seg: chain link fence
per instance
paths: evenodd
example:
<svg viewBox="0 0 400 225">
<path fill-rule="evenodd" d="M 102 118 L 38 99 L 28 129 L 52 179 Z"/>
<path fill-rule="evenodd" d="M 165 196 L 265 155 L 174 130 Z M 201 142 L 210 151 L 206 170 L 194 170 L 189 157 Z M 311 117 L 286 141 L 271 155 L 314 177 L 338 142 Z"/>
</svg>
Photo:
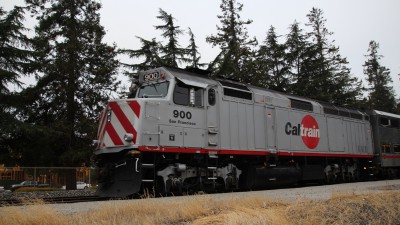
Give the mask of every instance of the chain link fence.
<svg viewBox="0 0 400 225">
<path fill-rule="evenodd" d="M 11 190 L 11 186 L 15 184 L 20 184 L 25 181 L 30 181 L 25 183 L 37 184 L 35 185 L 39 186 L 43 186 L 62 189 L 65 189 L 66 184 L 67 180 L 67 176 L 71 176 L 71 174 L 75 173 L 77 184 L 77 189 L 85 189 L 97 186 L 97 179 L 96 170 L 91 167 L 4 167 L 0 165 L 0 187 L 4 187 L 5 190 Z"/>
</svg>

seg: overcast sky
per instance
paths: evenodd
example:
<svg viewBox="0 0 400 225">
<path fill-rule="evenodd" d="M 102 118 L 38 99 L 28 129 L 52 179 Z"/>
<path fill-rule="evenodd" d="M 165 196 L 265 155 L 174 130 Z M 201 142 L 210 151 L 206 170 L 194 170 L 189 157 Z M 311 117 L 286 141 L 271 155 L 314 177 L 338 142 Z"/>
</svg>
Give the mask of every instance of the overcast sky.
<svg viewBox="0 0 400 225">
<path fill-rule="evenodd" d="M 267 31 L 271 25 L 275 27 L 278 35 L 286 35 L 290 24 L 297 20 L 306 31 L 305 24 L 307 20 L 306 16 L 313 7 L 321 8 L 327 21 L 326 26 L 329 31 L 334 33 L 329 40 L 335 40 L 335 46 L 339 46 L 341 55 L 347 58 L 353 75 L 365 80 L 362 66 L 365 61 L 369 43 L 372 39 L 380 44 L 379 54 L 384 56 L 380 64 L 390 69 L 394 87 L 398 96 L 400 95 L 400 84 L 399 80 L 400 68 L 400 0 L 334 0 L 282 0 L 278 1 L 266 0 L 239 0 L 244 5 L 243 10 L 240 14 L 242 19 L 250 19 L 254 22 L 247 26 L 249 36 L 258 38 L 259 44 L 265 40 Z M 172 15 L 176 19 L 175 24 L 186 30 L 189 26 L 195 35 L 203 63 L 207 63 L 214 59 L 219 52 L 219 48 L 214 48 L 205 41 L 206 37 L 217 33 L 216 26 L 220 23 L 216 15 L 221 15 L 220 0 L 129 0 L 101 0 L 102 5 L 101 14 L 101 23 L 107 32 L 105 40 L 109 43 L 116 43 L 119 48 L 136 49 L 141 47 L 135 36 L 139 36 L 148 39 L 155 38 L 161 42 L 160 31 L 155 30 L 154 26 L 163 24 L 157 17 L 160 8 Z M 7 10 L 11 9 L 14 4 L 22 4 L 23 0 L 1 0 L 0 5 Z M 180 37 L 179 42 L 183 47 L 187 47 L 189 36 L 186 34 Z"/>
</svg>

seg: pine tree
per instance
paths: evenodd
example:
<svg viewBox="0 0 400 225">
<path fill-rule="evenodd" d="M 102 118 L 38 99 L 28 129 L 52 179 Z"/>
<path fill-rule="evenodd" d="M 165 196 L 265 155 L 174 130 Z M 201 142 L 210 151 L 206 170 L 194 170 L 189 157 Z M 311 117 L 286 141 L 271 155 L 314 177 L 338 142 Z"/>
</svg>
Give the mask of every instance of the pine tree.
<svg viewBox="0 0 400 225">
<path fill-rule="evenodd" d="M 31 45 L 31 40 L 23 33 L 28 30 L 24 26 L 22 22 L 24 19 L 24 9 L 20 7 L 16 7 L 8 13 L 6 12 L 0 7 L 0 73 L 0 95 L 10 94 L 10 91 L 8 87 L 9 83 L 21 88 L 22 82 L 19 80 L 30 68 L 32 61 L 33 52 L 29 49 Z M 1 102 L 5 103 L 3 98 Z"/>
<path fill-rule="evenodd" d="M 110 97 L 116 90 L 117 84 L 115 75 L 118 64 L 116 57 L 116 47 L 103 43 L 103 38 L 105 34 L 104 28 L 100 25 L 100 16 L 98 12 L 101 5 L 91 0 L 66 0 L 62 1 L 50 0 L 30 0 L 26 1 L 32 12 L 36 13 L 39 22 L 35 29 L 35 50 L 41 53 L 38 63 L 40 67 L 37 73 L 38 81 L 35 87 L 27 89 L 24 93 L 32 99 L 27 122 L 32 123 L 39 127 L 45 127 L 51 137 L 48 145 L 37 143 L 40 139 L 31 144 L 41 149 L 35 151 L 53 151 L 57 157 L 56 165 L 66 165 L 70 166 L 79 165 L 91 155 L 91 140 L 96 136 L 98 116 Z"/>
<path fill-rule="evenodd" d="M 213 71 L 216 76 L 222 76 L 239 80 L 245 82 L 250 79 L 246 76 L 251 75 L 250 68 L 247 64 L 253 61 L 250 57 L 253 57 L 253 53 L 252 49 L 257 43 L 256 39 L 249 39 L 245 25 L 249 25 L 253 22 L 250 20 L 242 21 L 239 14 L 242 11 L 243 5 L 235 1 L 237 0 L 222 0 L 220 7 L 223 14 L 218 16 L 222 26 L 217 26 L 218 34 L 209 36 L 206 39 L 207 42 L 212 44 L 213 47 L 217 46 L 222 50 L 217 56 L 214 61 L 209 64 L 209 70 Z"/>
<path fill-rule="evenodd" d="M 265 71 L 262 71 L 263 74 L 267 75 L 267 80 L 268 88 L 274 90 L 286 92 L 289 87 L 289 81 L 288 72 L 289 68 L 286 61 L 285 45 L 278 43 L 278 36 L 275 31 L 275 27 L 271 26 L 267 33 L 267 36 L 264 42 L 264 45 L 261 45 L 258 54 L 259 62 L 265 66 Z"/>
<path fill-rule="evenodd" d="M 157 30 L 162 30 L 162 36 L 167 40 L 167 44 L 162 46 L 160 50 L 161 50 L 163 63 L 168 66 L 178 67 L 179 63 L 186 61 L 186 57 L 187 51 L 185 48 L 181 48 L 178 42 L 178 37 L 183 34 L 183 30 L 179 29 L 179 26 L 175 26 L 174 21 L 174 17 L 163 10 L 159 8 L 159 16 L 156 17 L 161 20 L 166 24 L 154 26 Z"/>
<path fill-rule="evenodd" d="M 285 41 L 286 51 L 286 58 L 289 69 L 288 68 L 290 86 L 289 87 L 289 93 L 305 96 L 308 94 L 303 93 L 304 89 L 304 85 L 306 85 L 309 79 L 307 78 L 312 75 L 306 70 L 307 64 L 312 60 L 307 56 L 307 52 L 310 47 L 310 43 L 307 41 L 307 37 L 304 33 L 303 29 L 300 28 L 299 24 L 296 20 L 294 23 L 289 26 L 289 33 L 286 37 L 286 43 Z"/>
<path fill-rule="evenodd" d="M 24 14 L 24 8 L 20 7 L 15 7 L 11 11 L 7 12 L 0 7 L 0 163 L 6 164 L 12 166 L 18 163 L 18 157 L 19 153 L 16 149 L 18 143 L 15 139 L 24 127 L 19 114 L 20 109 L 24 106 L 20 94 L 9 89 L 10 85 L 21 88 L 23 84 L 19 79 L 31 73 L 34 65 L 34 53 L 31 48 L 31 41 L 24 33 L 28 30 L 23 26 Z"/>
<path fill-rule="evenodd" d="M 381 57 L 383 56 L 378 54 L 379 44 L 374 41 L 370 41 L 367 55 L 364 55 L 367 59 L 364 64 L 364 74 L 367 75 L 367 81 L 369 85 L 368 92 L 369 90 L 369 95 L 368 104 L 371 109 L 374 109 L 389 112 L 396 112 L 396 102 L 393 87 L 391 86 L 392 80 L 390 76 L 390 70 L 380 64 Z"/>
<path fill-rule="evenodd" d="M 136 50 L 124 49 L 119 50 L 119 53 L 128 55 L 132 59 L 143 59 L 143 62 L 135 64 L 120 63 L 125 67 L 130 70 L 124 72 L 124 74 L 131 78 L 137 79 L 137 72 L 159 67 L 166 65 L 163 61 L 160 56 L 160 47 L 161 49 L 160 43 L 158 43 L 154 37 L 152 40 L 147 40 L 141 37 L 137 37 L 140 41 L 142 45 L 141 49 Z"/>
<path fill-rule="evenodd" d="M 163 38 L 167 39 L 167 43 L 165 46 L 154 38 L 150 41 L 140 37 L 137 37 L 140 41 L 142 45 L 140 49 L 135 50 L 127 49 L 120 49 L 118 53 L 127 55 L 132 59 L 143 59 L 142 62 L 134 64 L 122 63 L 122 65 L 129 69 L 123 72 L 131 78 L 137 79 L 137 72 L 163 66 L 177 67 L 182 63 L 190 63 L 196 67 L 198 67 L 199 56 L 195 42 L 193 33 L 189 32 L 189 35 L 191 35 L 190 44 L 187 49 L 181 48 L 178 42 L 178 37 L 183 34 L 183 30 L 179 29 L 179 26 L 175 26 L 174 21 L 174 17 L 163 10 L 159 8 L 159 15 L 156 17 L 166 24 L 154 26 L 157 30 L 161 30 Z"/>
<path fill-rule="evenodd" d="M 346 105 L 355 103 L 360 95 L 360 83 L 356 78 L 351 77 L 350 70 L 346 65 L 348 64 L 347 60 L 339 54 L 339 48 L 327 39 L 334 33 L 328 31 L 326 27 L 326 20 L 321 9 L 313 8 L 307 16 L 310 22 L 305 25 L 311 27 L 312 31 L 308 33 L 308 37 L 311 41 L 312 45 L 307 50 L 308 62 L 304 72 L 307 76 L 308 82 L 303 88 L 303 94 L 308 97 L 331 103 L 342 105 Z"/>
<path fill-rule="evenodd" d="M 198 51 L 198 46 L 197 46 L 195 41 L 195 37 L 191 29 L 189 27 L 188 29 L 188 33 L 190 37 L 190 42 L 187 48 L 188 56 L 189 56 L 186 62 L 190 65 L 187 66 L 190 68 L 197 68 L 205 66 L 205 64 L 201 63 L 200 62 L 200 54 Z"/>
</svg>

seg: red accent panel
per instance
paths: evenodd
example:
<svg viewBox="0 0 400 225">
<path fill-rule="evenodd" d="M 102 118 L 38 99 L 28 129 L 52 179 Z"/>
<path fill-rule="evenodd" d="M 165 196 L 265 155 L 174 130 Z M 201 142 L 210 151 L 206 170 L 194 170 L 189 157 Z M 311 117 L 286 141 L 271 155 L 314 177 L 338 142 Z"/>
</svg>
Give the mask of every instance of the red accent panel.
<svg viewBox="0 0 400 225">
<path fill-rule="evenodd" d="M 142 151 L 153 152 L 159 152 L 182 153 L 195 153 L 204 154 L 213 153 L 227 155 L 270 155 L 271 153 L 266 151 L 248 150 L 222 150 L 212 149 L 190 148 L 164 147 L 142 146 L 139 146 L 138 149 Z M 298 152 L 279 152 L 275 153 L 279 156 L 298 156 L 321 157 L 337 157 L 360 158 L 373 158 L 373 154 L 365 154 L 361 155 L 355 154 L 342 154 L 322 153 L 318 153 L 312 152 L 314 153 Z"/>
<path fill-rule="evenodd" d="M 128 101 L 128 105 L 130 106 L 132 110 L 139 119 L 140 114 L 140 110 L 141 108 L 140 104 L 136 101 Z"/>
<path fill-rule="evenodd" d="M 117 102 L 110 102 L 109 105 L 112 110 L 123 127 L 127 133 L 132 133 L 134 136 L 133 143 L 136 143 L 137 132 L 136 130 L 131 123 L 119 106 Z"/>
<path fill-rule="evenodd" d="M 335 157 L 354 158 L 373 158 L 373 155 L 371 154 L 344 154 L 326 153 L 319 153 L 295 152 L 278 152 L 277 155 L 280 156 L 300 156 L 319 157 Z"/>
<path fill-rule="evenodd" d="M 99 129 L 101 129 L 103 128 L 104 123 L 107 110 L 106 109 L 102 111 L 99 122 L 100 122 L 100 126 Z M 98 140 L 102 132 L 100 131 L 102 130 L 99 130 L 97 134 L 97 138 Z"/>
<path fill-rule="evenodd" d="M 118 134 L 115 130 L 111 123 L 107 123 L 105 129 L 106 133 L 107 132 L 111 139 L 115 146 L 116 145 L 121 145 L 125 144 L 123 142 L 118 135 Z"/>
<path fill-rule="evenodd" d="M 387 159 L 393 158 L 391 159 L 395 158 L 399 158 L 400 160 L 400 155 L 382 155 L 382 158 Z"/>
<path fill-rule="evenodd" d="M 247 151 L 241 150 L 224 150 L 210 149 L 190 148 L 186 148 L 168 147 L 164 147 L 144 146 L 139 146 L 138 149 L 142 151 L 146 151 L 153 152 L 158 151 L 162 152 L 181 153 L 198 153 L 203 154 L 214 153 L 219 154 L 240 155 L 268 155 L 271 153 L 264 151 L 259 151 L 245 150 Z"/>
<path fill-rule="evenodd" d="M 106 131 L 105 127 L 103 127 L 104 124 L 107 119 L 106 120 L 107 116 L 108 107 L 104 110 L 103 111 L 103 116 L 102 114 L 103 119 L 102 123 L 100 127 L 100 129 L 101 129 L 103 130 L 99 130 L 100 135 L 99 140 L 98 147 L 102 147 L 104 146 L 103 139 L 104 141 L 104 136 Z"/>
</svg>

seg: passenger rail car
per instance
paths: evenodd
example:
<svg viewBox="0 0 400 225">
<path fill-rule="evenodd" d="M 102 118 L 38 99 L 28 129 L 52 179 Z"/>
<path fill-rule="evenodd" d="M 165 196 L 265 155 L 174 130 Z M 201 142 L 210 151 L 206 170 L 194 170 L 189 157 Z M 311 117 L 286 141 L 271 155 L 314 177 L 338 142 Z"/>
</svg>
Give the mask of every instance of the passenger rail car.
<svg viewBox="0 0 400 225">
<path fill-rule="evenodd" d="M 97 192 L 100 196 L 119 197 L 133 195 L 147 190 L 159 193 L 175 193 L 197 191 L 222 191 L 259 189 L 273 185 L 288 184 L 310 181 L 326 182 L 351 181 L 376 176 L 397 176 L 400 163 L 400 143 L 399 126 L 400 116 L 378 111 L 367 112 L 335 106 L 305 98 L 280 93 L 224 79 L 211 79 L 206 75 L 179 69 L 162 67 L 140 73 L 137 87 L 133 98 L 111 100 L 101 116 L 95 153 L 95 160 L 99 173 L 99 184 Z"/>
</svg>

